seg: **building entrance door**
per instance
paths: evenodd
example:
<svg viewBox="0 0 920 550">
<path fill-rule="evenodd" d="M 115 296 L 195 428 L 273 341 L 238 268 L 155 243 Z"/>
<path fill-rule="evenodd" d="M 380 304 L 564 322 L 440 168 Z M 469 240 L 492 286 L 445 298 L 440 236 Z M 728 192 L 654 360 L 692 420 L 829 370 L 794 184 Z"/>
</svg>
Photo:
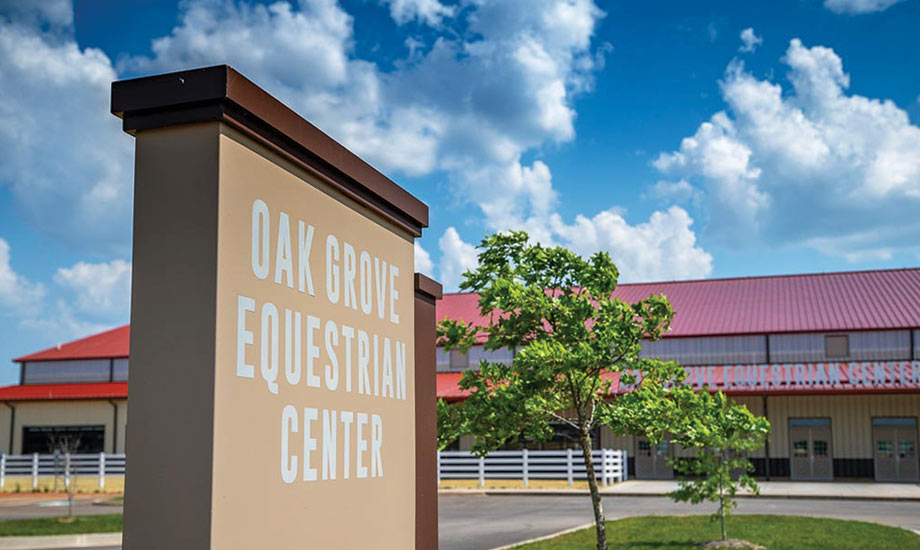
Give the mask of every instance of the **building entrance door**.
<svg viewBox="0 0 920 550">
<path fill-rule="evenodd" d="M 833 480 L 833 461 L 830 419 L 826 418 L 791 418 L 789 422 L 790 450 L 790 478 L 794 480 Z"/>
<path fill-rule="evenodd" d="M 920 481 L 920 466 L 918 466 L 918 434 L 916 418 L 873 418 L 873 438 L 875 453 L 875 481 L 904 482 L 915 482 Z"/>
<path fill-rule="evenodd" d="M 648 439 L 639 439 L 637 443 L 637 451 L 635 459 L 636 479 L 673 479 L 674 473 L 670 461 L 672 454 L 670 442 L 666 439 L 654 446 Z"/>
</svg>

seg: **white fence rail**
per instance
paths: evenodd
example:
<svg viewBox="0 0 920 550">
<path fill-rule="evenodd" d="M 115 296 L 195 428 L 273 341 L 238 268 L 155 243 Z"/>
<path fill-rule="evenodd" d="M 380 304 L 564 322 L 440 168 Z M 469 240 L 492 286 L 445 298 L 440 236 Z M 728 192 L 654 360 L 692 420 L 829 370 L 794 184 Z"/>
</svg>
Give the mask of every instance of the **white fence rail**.
<svg viewBox="0 0 920 550">
<path fill-rule="evenodd" d="M 96 454 L 40 454 L 36 453 L 27 455 L 0 455 L 0 490 L 4 489 L 7 477 L 30 478 L 33 489 L 37 488 L 40 477 L 63 477 L 65 487 L 69 487 L 71 477 L 98 477 L 100 489 L 105 487 L 105 480 L 107 476 L 123 476 L 125 471 L 125 455 L 100 453 Z"/>
<path fill-rule="evenodd" d="M 520 479 L 526 487 L 531 479 L 567 480 L 570 486 L 576 480 L 587 480 L 586 468 L 581 451 L 571 449 L 546 451 L 524 449 L 511 451 L 499 451 L 488 454 L 484 459 L 465 451 L 438 451 L 438 481 L 445 479 L 477 479 L 480 486 L 485 486 L 485 479 Z M 625 481 L 628 477 L 626 454 L 624 450 L 602 449 L 592 451 L 596 478 L 605 485 L 615 482 Z"/>
</svg>

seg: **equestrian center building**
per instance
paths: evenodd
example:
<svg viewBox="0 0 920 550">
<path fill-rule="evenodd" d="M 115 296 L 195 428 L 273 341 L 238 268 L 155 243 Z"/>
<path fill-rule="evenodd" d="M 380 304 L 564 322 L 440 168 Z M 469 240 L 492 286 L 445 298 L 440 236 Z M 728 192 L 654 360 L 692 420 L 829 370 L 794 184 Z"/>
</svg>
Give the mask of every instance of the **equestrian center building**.
<svg viewBox="0 0 920 550">
<path fill-rule="evenodd" d="M 670 331 L 659 341 L 645 343 L 642 354 L 683 364 L 693 386 L 722 390 L 754 413 L 768 418 L 773 429 L 764 448 L 751 455 L 758 476 L 767 479 L 811 480 L 862 479 L 890 482 L 920 482 L 918 459 L 918 418 L 920 414 L 920 268 L 908 269 L 631 284 L 619 285 L 614 296 L 631 303 L 655 294 L 665 294 L 676 312 Z M 14 359 L 19 369 L 19 384 L 0 388 L 0 451 L 9 454 L 48 453 L 50 440 L 69 435 L 78 439 L 81 452 L 125 453 L 128 415 L 129 326 L 125 326 Z M 669 460 L 687 453 L 666 441 L 656 444 L 633 437 L 619 437 L 602 427 L 593 438 L 597 447 L 626 450 L 630 478 L 665 479 L 674 477 Z M 457 386 L 463 371 L 477 366 L 480 360 L 512 361 L 512 352 L 487 352 L 475 346 L 466 354 L 438 349 L 436 365 L 419 365 L 415 368 L 437 368 L 437 396 L 448 401 L 462 401 L 466 394 Z M 437 316 L 480 323 L 476 294 L 446 294 L 437 304 Z M 543 443 L 521 442 L 530 448 L 558 449 L 576 446 L 561 424 L 554 439 Z M 472 442 L 463 437 L 453 448 L 467 450 Z M 629 391 L 614 378 L 613 394 Z M 169 407 L 170 395 L 162 395 L 162 407 Z"/>
</svg>

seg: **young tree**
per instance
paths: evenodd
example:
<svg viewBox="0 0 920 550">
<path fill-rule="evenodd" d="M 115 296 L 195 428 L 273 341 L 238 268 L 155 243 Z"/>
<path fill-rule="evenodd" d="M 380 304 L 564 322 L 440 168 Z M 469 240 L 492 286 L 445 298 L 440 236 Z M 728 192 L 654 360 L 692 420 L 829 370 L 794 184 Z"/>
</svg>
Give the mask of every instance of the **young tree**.
<svg viewBox="0 0 920 550">
<path fill-rule="evenodd" d="M 612 297 L 619 273 L 607 253 L 597 253 L 587 260 L 564 248 L 530 244 L 524 231 L 488 236 L 480 243 L 479 267 L 465 273 L 460 289 L 479 293 L 479 310 L 487 321 L 483 326 L 447 319 L 438 324 L 439 341 L 447 348 L 466 351 L 475 343 L 481 343 L 486 350 L 510 349 L 516 352 L 512 364 L 480 362 L 478 370 L 466 371 L 458 385 L 471 393 L 461 406 L 438 405 L 442 447 L 458 435 L 470 434 L 476 437 L 473 451 L 481 456 L 523 436 L 542 442 L 554 436 L 553 422 L 566 424 L 575 430 L 583 456 L 593 505 L 598 550 L 606 550 L 605 520 L 592 457 L 592 430 L 606 424 L 617 433 L 639 433 L 657 441 L 679 417 L 678 407 L 688 387 L 682 385 L 685 370 L 673 363 L 639 358 L 642 339 L 658 339 L 668 327 L 674 313 L 665 297 L 655 295 L 631 305 Z M 636 389 L 616 399 L 609 399 L 613 380 L 634 384 L 633 370 L 642 373 Z"/>
<path fill-rule="evenodd" d="M 71 463 L 72 457 L 81 447 L 81 439 L 79 435 L 70 433 L 65 433 L 61 434 L 48 435 L 48 446 L 55 457 L 55 491 L 57 482 L 57 461 L 59 455 L 63 455 L 63 464 L 64 470 L 65 488 L 68 498 L 68 517 L 73 518 L 74 497 L 76 482 L 72 473 L 73 472 Z"/>
<path fill-rule="evenodd" d="M 722 541 L 727 541 L 725 521 L 736 504 L 735 496 L 740 489 L 747 488 L 756 494 L 760 492 L 757 483 L 750 475 L 753 471 L 753 466 L 745 454 L 761 447 L 770 430 L 769 422 L 764 418 L 753 415 L 745 406 L 732 404 L 722 392 L 712 394 L 702 391 L 694 395 L 682 408 L 689 413 L 684 416 L 686 423 L 675 440 L 686 448 L 694 448 L 698 454 L 693 458 L 675 462 L 675 468 L 682 476 L 679 481 L 679 488 L 670 495 L 676 502 L 685 501 L 695 504 L 705 501 L 717 502 L 718 507 L 712 518 L 720 520 Z"/>
</svg>

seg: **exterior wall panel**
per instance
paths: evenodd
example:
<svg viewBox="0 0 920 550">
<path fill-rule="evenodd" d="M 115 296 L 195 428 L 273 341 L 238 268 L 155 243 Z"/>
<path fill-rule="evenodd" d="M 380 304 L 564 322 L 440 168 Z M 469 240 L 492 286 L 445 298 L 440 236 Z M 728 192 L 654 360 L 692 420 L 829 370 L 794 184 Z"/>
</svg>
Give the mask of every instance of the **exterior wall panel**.
<svg viewBox="0 0 920 550">
<path fill-rule="evenodd" d="M 769 336 L 770 346 L 770 362 L 775 363 L 804 362 L 821 361 L 825 359 L 824 349 L 825 333 L 816 333 L 814 334 L 775 334 Z"/>
<path fill-rule="evenodd" d="M 850 352 L 850 359 L 855 360 L 905 360 L 910 358 L 910 331 L 905 330 L 901 331 L 878 331 L 856 332 L 849 334 Z"/>
<path fill-rule="evenodd" d="M 645 341 L 640 356 L 645 357 L 658 357 L 664 360 L 674 360 L 683 365 L 710 365 L 762 363 L 766 362 L 766 340 L 764 336 L 758 335 L 751 336 L 739 336 L 688 338 L 667 338 L 656 341 Z"/>
<path fill-rule="evenodd" d="M 831 419 L 834 458 L 873 458 L 872 439 L 872 417 L 885 416 L 920 416 L 920 394 L 883 394 L 871 395 L 771 396 L 768 401 L 769 417 L 772 426 L 771 435 L 771 458 L 789 458 L 788 423 L 790 417 L 826 417 Z"/>
<path fill-rule="evenodd" d="M 796 362 L 806 362 L 830 360 L 868 361 L 875 360 L 907 360 L 910 355 L 910 330 L 891 330 L 889 331 L 871 331 L 789 334 L 778 334 L 770 335 L 770 359 L 773 363 Z M 847 334 L 849 342 L 849 355 L 845 357 L 825 357 L 825 335 Z"/>
<path fill-rule="evenodd" d="M 13 431 L 13 454 L 19 454 L 22 450 L 22 428 L 29 426 L 105 425 L 105 439 L 104 448 L 107 452 L 111 452 L 113 439 L 113 423 L 114 419 L 113 406 L 107 401 L 99 400 L 85 401 L 22 402 L 12 404 L 16 409 L 15 420 Z M 6 420 L 5 436 L 9 442 L 9 415 Z M 124 441 L 124 426 L 119 426 L 119 438 Z"/>
</svg>

